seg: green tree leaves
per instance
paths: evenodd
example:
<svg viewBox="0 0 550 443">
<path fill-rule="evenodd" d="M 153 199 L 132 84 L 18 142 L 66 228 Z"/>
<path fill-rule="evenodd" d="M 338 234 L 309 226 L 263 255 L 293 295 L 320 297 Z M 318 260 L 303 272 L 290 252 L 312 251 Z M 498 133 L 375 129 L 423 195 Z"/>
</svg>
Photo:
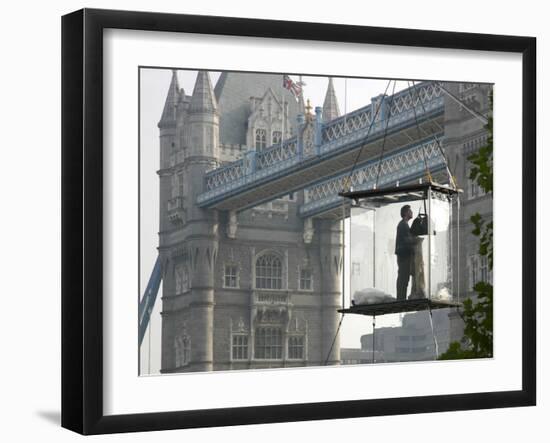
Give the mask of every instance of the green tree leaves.
<svg viewBox="0 0 550 443">
<path fill-rule="evenodd" d="M 477 358 L 491 358 L 493 354 L 493 285 L 484 281 L 475 283 L 474 290 L 477 294 L 475 300 L 471 298 L 466 299 L 463 304 L 463 310 L 460 314 L 465 325 L 463 341 L 450 343 L 448 350 L 438 358 L 442 360 Z M 487 144 L 479 149 L 479 151 L 469 156 L 468 160 L 472 163 L 469 176 L 473 180 L 487 193 L 493 193 L 493 119 L 490 115 L 486 128 L 488 132 Z M 479 255 L 487 258 L 489 269 L 493 270 L 493 221 L 487 221 L 477 212 L 470 219 L 474 226 L 472 233 L 479 238 Z M 490 99 L 492 109 L 492 93 Z"/>
<path fill-rule="evenodd" d="M 486 145 L 480 148 L 478 152 L 472 154 L 467 158 L 472 164 L 470 171 L 469 178 L 476 181 L 478 184 L 486 193 L 493 192 L 493 118 L 491 115 L 486 126 L 485 126 L 488 131 L 488 136 Z M 492 93 L 490 97 L 491 109 L 492 107 Z"/>
</svg>

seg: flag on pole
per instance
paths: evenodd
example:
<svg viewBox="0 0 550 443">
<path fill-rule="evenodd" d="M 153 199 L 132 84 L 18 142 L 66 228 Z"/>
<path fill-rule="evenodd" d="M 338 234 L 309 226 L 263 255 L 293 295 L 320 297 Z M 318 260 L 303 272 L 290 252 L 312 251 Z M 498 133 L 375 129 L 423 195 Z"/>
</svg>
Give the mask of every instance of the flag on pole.
<svg viewBox="0 0 550 443">
<path fill-rule="evenodd" d="M 293 94 L 295 98 L 297 98 L 301 95 L 302 91 L 302 87 L 300 83 L 297 83 L 292 80 L 288 75 L 284 75 L 283 80 L 283 87 L 288 90 Z"/>
</svg>

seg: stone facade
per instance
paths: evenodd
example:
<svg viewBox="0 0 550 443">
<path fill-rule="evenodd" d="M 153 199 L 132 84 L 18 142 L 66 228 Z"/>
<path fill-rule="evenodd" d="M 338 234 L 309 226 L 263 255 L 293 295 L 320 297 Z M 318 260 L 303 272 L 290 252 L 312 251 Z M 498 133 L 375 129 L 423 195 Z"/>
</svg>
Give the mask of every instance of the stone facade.
<svg viewBox="0 0 550 443">
<path fill-rule="evenodd" d="M 223 73 L 213 89 L 207 72 L 199 72 L 191 97 L 180 88 L 174 71 L 159 127 L 161 155 L 160 184 L 160 232 L 159 249 L 163 262 L 162 319 L 162 373 L 339 364 L 340 356 L 338 340 L 332 345 L 340 317 L 336 310 L 341 304 L 342 252 L 340 222 L 301 220 L 296 211 L 303 200 L 303 192 L 298 192 L 239 213 L 200 209 L 193 203 L 203 190 L 203 173 L 242 156 L 251 148 L 261 150 L 295 134 L 299 104 L 282 85 L 282 76 Z"/>
<path fill-rule="evenodd" d="M 471 216 L 476 213 L 481 214 L 485 220 L 491 221 L 493 210 L 492 195 L 485 195 L 477 185 L 469 179 L 471 165 L 467 158 L 486 143 L 488 134 L 483 122 L 454 100 L 447 98 L 445 102 L 444 145 L 449 162 L 451 172 L 455 175 L 457 182 L 464 191 L 461 196 L 459 221 L 460 261 L 455 253 L 453 260 L 454 264 L 453 274 L 458 280 L 460 298 L 475 297 L 472 286 L 479 281 L 492 281 L 492 276 L 487 264 L 478 254 L 479 238 L 472 234 L 473 225 L 470 220 Z M 445 86 L 448 91 L 474 111 L 486 116 L 491 111 L 490 96 L 492 85 L 471 83 L 449 83 Z M 463 335 L 463 322 L 455 311 L 450 311 L 449 316 L 451 321 L 450 332 L 450 341 L 460 340 Z"/>
</svg>

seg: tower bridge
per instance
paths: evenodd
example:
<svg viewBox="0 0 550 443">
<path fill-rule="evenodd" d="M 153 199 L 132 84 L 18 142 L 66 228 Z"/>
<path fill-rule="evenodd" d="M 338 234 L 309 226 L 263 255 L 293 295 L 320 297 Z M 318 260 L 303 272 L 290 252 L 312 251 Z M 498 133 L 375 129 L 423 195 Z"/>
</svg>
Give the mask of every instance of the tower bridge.
<svg viewBox="0 0 550 443">
<path fill-rule="evenodd" d="M 174 70 L 158 128 L 160 137 L 159 204 L 159 256 L 140 306 L 139 339 L 143 339 L 158 292 L 162 287 L 161 373 L 341 364 L 338 328 L 344 265 L 342 220 L 342 203 L 338 193 L 349 186 L 356 190 L 416 181 L 429 171 L 435 180 L 448 176 L 443 152 L 451 154 L 459 182 L 468 180 L 464 151 L 481 144 L 485 133 L 482 124 L 449 99 L 438 82 L 420 82 L 391 96 L 379 95 L 361 109 L 340 116 L 333 84 L 329 78 L 324 105 L 313 110 L 283 87 L 283 75 L 234 72 L 222 72 L 213 89 L 208 72 L 199 71 L 191 96 L 179 87 L 177 74 Z M 487 111 L 489 86 L 470 84 L 444 84 L 481 113 Z M 465 220 L 462 235 L 464 239 L 472 229 Z"/>
<path fill-rule="evenodd" d="M 440 86 L 433 82 L 424 82 L 399 92 L 392 96 L 379 96 L 374 98 L 371 104 L 323 124 L 322 107 L 315 108 L 315 115 L 298 116 L 297 135 L 279 144 L 260 151 L 250 150 L 240 159 L 205 173 L 204 192 L 197 196 L 197 205 L 202 208 L 234 211 L 239 212 L 299 190 L 305 190 L 306 200 L 299 210 L 300 216 L 307 217 L 320 214 L 332 208 L 342 187 L 334 186 L 338 181 L 341 185 L 353 167 L 355 171 L 351 180 L 356 188 L 373 187 L 377 173 L 377 160 L 383 149 L 385 153 L 378 181 L 380 185 L 415 179 L 423 176 L 426 162 L 430 168 L 441 169 L 444 165 L 444 160 L 437 145 L 437 139 L 442 136 L 444 105 L 444 98 Z"/>
<path fill-rule="evenodd" d="M 304 203 L 299 207 L 298 212 L 301 218 L 313 217 L 332 218 L 342 218 L 341 205 L 344 198 L 338 195 L 348 183 L 356 190 L 373 189 L 375 185 L 382 187 L 393 185 L 397 183 L 405 183 L 424 178 L 427 165 L 431 175 L 438 181 L 443 182 L 447 177 L 445 166 L 445 160 L 439 148 L 438 141 L 442 134 L 437 134 L 436 136 L 394 151 L 380 160 L 376 156 L 364 164 L 351 170 L 320 181 L 304 189 Z"/>
</svg>

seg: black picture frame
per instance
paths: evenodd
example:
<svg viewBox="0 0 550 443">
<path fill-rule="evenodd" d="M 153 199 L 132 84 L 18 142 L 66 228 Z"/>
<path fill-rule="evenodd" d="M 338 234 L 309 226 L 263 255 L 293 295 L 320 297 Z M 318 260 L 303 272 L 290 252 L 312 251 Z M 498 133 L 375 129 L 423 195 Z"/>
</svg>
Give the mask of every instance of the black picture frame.
<svg viewBox="0 0 550 443">
<path fill-rule="evenodd" d="M 536 38 L 524 37 L 401 29 L 219 17 L 84 9 L 62 17 L 62 426 L 82 434 L 96 434 L 295 421 L 526 406 L 536 405 L 536 103 Z M 102 296 L 103 276 L 103 146 L 103 31 L 107 28 L 309 40 L 506 52 L 522 54 L 522 152 L 523 164 L 522 191 L 523 196 L 522 219 L 523 258 L 522 279 L 522 389 L 513 391 L 314 403 L 277 405 L 106 416 L 103 411 L 103 300 Z"/>
</svg>

